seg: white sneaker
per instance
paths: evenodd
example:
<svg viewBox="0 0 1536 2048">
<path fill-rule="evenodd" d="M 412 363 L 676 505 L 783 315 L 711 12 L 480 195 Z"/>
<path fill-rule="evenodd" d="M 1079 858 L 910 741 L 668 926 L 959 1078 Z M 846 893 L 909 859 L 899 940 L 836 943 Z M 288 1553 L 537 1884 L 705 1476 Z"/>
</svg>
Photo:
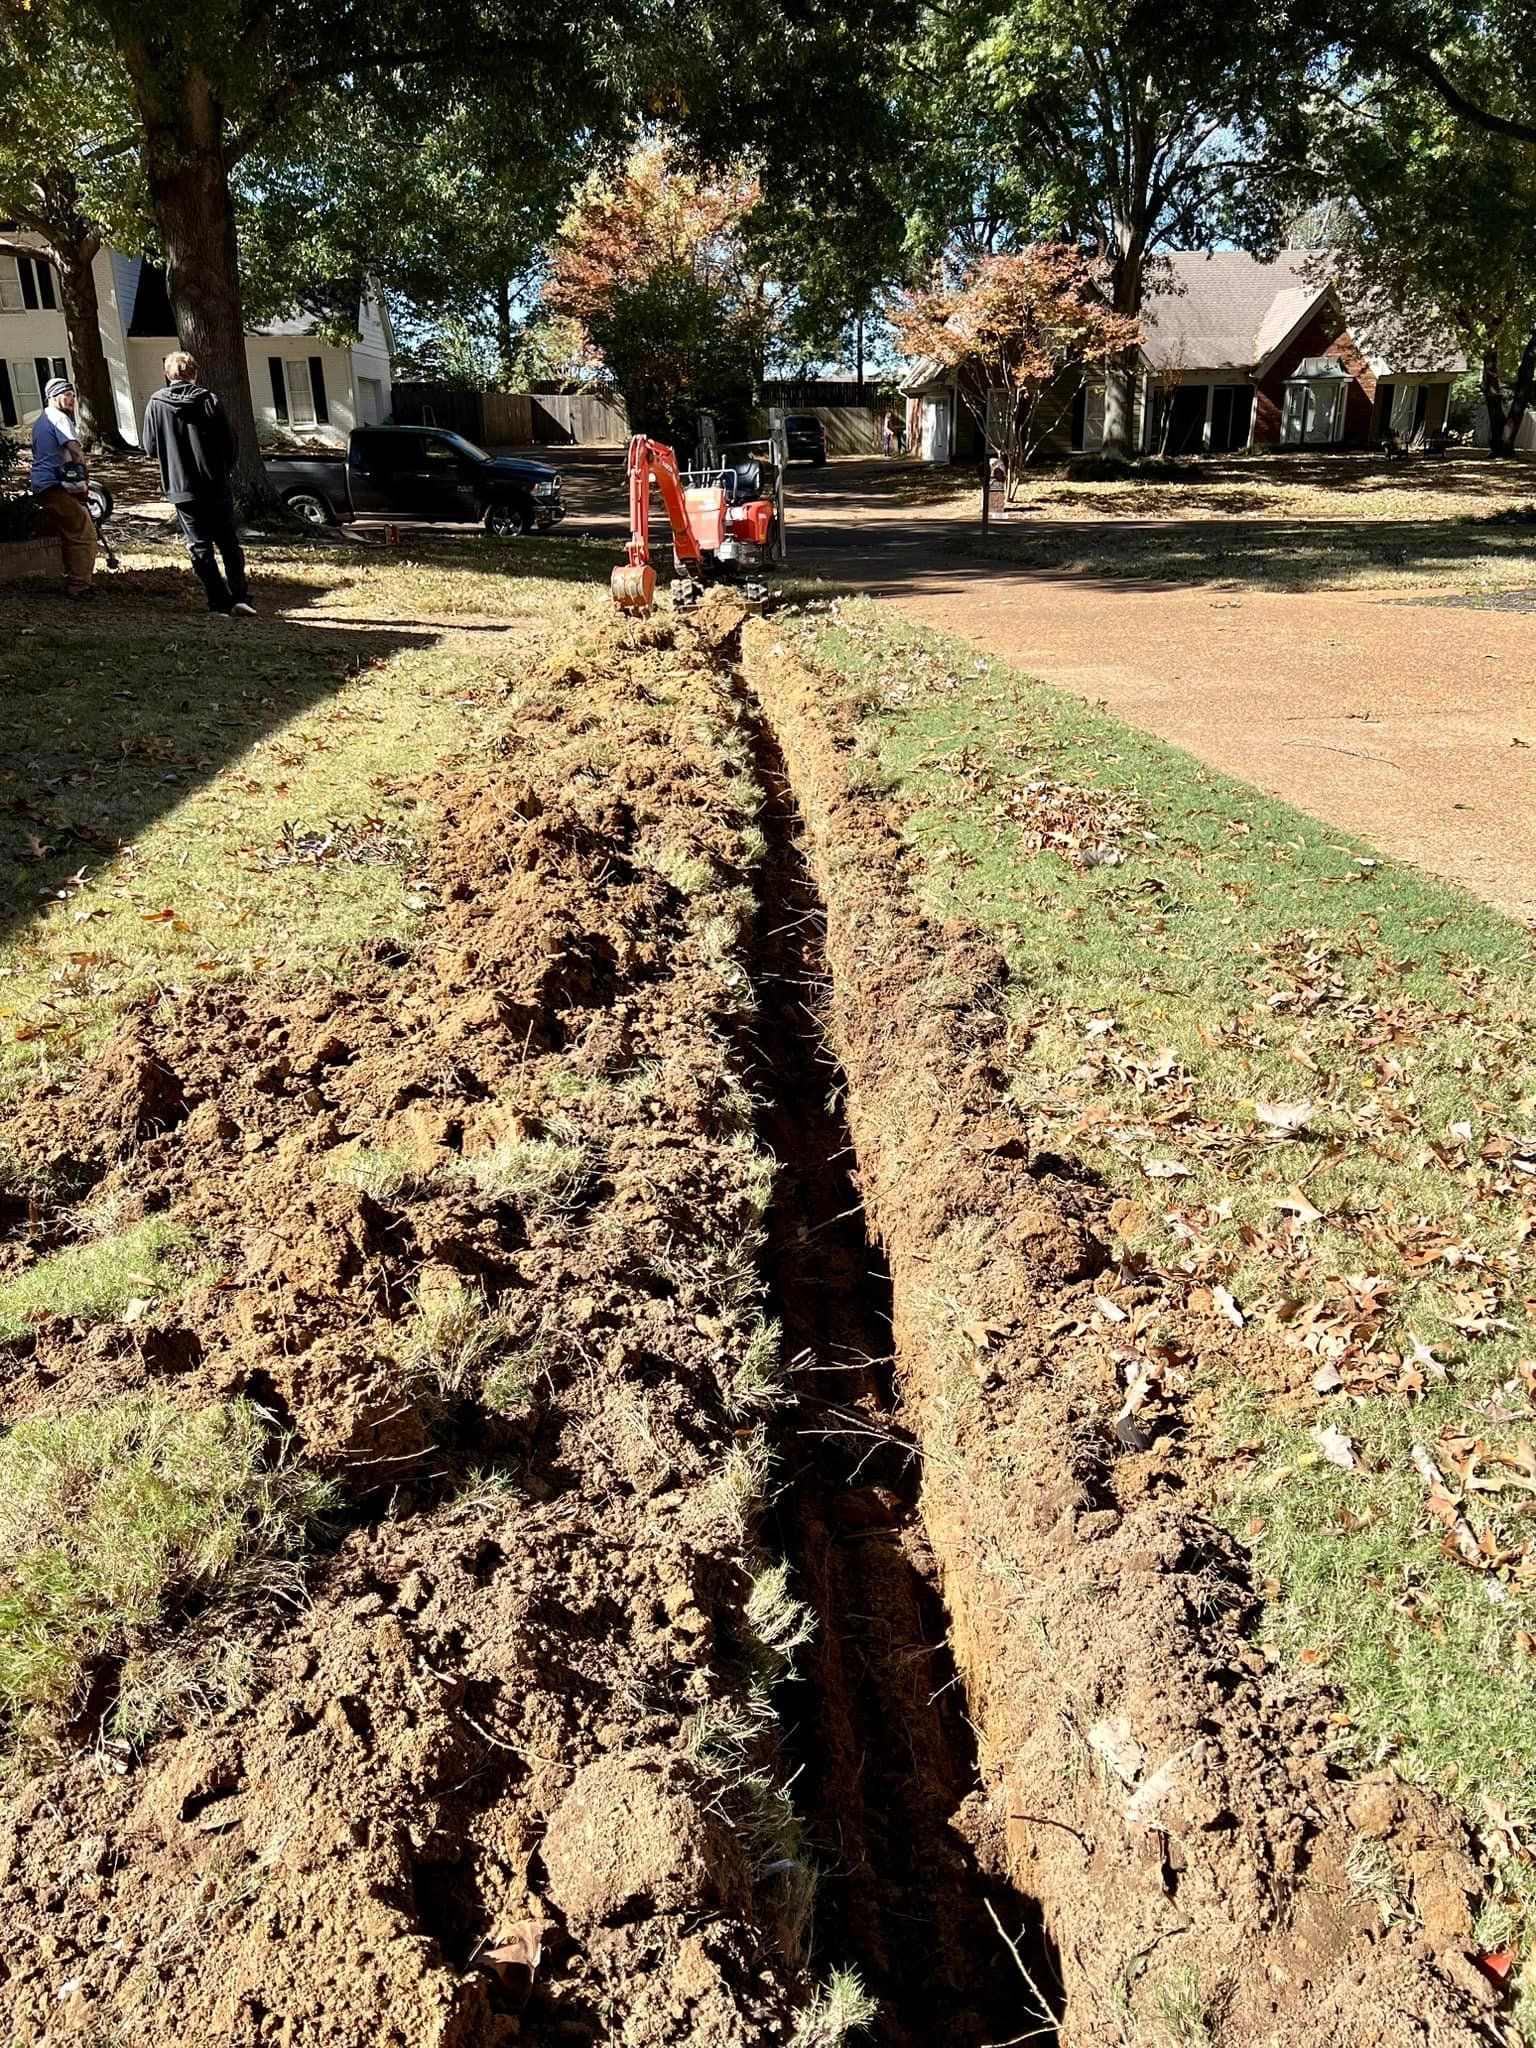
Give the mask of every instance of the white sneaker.
<svg viewBox="0 0 1536 2048">
<path fill-rule="evenodd" d="M 237 601 L 231 607 L 233 614 L 244 616 L 256 616 L 256 608 L 247 601 Z"/>
</svg>

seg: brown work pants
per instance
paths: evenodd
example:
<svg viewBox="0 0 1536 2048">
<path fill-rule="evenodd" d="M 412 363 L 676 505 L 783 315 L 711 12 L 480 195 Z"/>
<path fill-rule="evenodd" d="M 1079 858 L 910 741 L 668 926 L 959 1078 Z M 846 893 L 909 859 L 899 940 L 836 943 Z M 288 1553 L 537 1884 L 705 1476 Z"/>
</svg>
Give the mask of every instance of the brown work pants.
<svg viewBox="0 0 1536 2048">
<path fill-rule="evenodd" d="M 59 485 L 39 493 L 40 507 L 47 530 L 60 536 L 69 591 L 73 592 L 90 587 L 98 550 L 97 532 L 84 498 Z"/>
</svg>

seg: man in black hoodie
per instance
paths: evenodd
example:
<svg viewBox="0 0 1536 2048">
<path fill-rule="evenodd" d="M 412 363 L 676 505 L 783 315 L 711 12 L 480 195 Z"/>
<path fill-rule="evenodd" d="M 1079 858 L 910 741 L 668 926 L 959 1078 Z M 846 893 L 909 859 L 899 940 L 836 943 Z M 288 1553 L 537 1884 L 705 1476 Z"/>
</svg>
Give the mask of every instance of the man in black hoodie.
<svg viewBox="0 0 1536 2048">
<path fill-rule="evenodd" d="M 165 387 L 151 396 L 146 408 L 141 435 L 143 451 L 158 460 L 162 485 L 188 543 L 192 566 L 207 594 L 210 612 L 225 616 L 255 614 L 248 597 L 245 562 L 236 530 L 231 477 L 237 442 L 218 397 L 197 383 L 197 362 L 188 352 L 174 351 L 164 359 Z M 222 576 L 214 551 L 223 561 Z"/>
</svg>

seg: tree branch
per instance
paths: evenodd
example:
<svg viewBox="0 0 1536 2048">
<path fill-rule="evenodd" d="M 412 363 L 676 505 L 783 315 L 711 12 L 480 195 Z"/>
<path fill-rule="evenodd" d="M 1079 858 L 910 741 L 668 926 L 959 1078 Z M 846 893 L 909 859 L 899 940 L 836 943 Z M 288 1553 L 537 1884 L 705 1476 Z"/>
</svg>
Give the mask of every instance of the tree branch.
<svg viewBox="0 0 1536 2048">
<path fill-rule="evenodd" d="M 1435 56 L 1428 50 L 1394 40 L 1372 39 L 1383 56 L 1417 75 L 1432 87 L 1453 112 L 1481 127 L 1526 143 L 1536 144 L 1536 124 L 1501 115 L 1472 101 L 1453 81 Z"/>
</svg>

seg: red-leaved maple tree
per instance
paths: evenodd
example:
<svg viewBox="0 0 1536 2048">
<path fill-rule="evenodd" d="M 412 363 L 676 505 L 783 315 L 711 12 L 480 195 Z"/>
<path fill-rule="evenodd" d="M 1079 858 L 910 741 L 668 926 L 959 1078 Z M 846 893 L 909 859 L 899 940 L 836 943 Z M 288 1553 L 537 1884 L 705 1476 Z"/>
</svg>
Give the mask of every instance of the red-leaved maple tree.
<svg viewBox="0 0 1536 2048">
<path fill-rule="evenodd" d="M 893 316 L 908 350 L 955 370 L 960 395 L 1002 457 L 1010 488 L 1015 470 L 1033 454 L 1044 431 L 1057 420 L 1083 375 L 1125 356 L 1142 339 L 1139 321 L 1113 311 L 1104 292 L 1102 264 L 1071 245 L 1049 243 L 979 260 L 958 286 L 911 295 Z"/>
<path fill-rule="evenodd" d="M 699 410 L 737 411 L 749 404 L 779 312 L 779 296 L 747 254 L 741 223 L 759 196 L 753 179 L 729 175 L 708 179 L 677 167 L 662 144 L 638 148 L 618 180 L 593 179 L 578 198 L 552 251 L 545 301 L 554 311 L 578 319 L 627 402 L 632 424 L 685 439 Z"/>
</svg>

